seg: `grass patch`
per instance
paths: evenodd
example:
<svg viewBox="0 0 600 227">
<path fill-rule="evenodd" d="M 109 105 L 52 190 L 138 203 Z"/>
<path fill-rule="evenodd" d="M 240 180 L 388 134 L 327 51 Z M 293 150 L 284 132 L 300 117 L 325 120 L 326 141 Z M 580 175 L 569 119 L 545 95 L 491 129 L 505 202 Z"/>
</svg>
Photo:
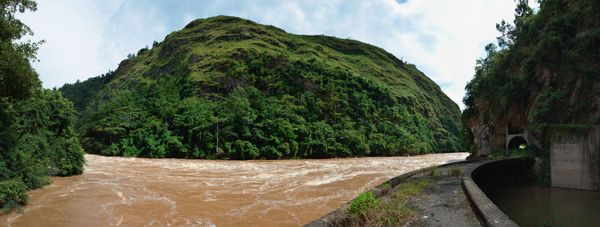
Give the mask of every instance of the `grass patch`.
<svg viewBox="0 0 600 227">
<path fill-rule="evenodd" d="M 535 152 L 531 149 L 526 147 L 527 148 L 517 149 L 506 150 L 502 149 L 493 149 L 490 155 L 490 158 L 494 160 L 498 160 L 508 158 L 516 158 L 529 157 L 533 157 Z"/>
<path fill-rule="evenodd" d="M 514 150 L 509 151 L 510 155 L 509 157 L 514 158 L 529 157 L 533 157 L 533 152 L 527 149 L 514 149 Z"/>
<path fill-rule="evenodd" d="M 350 205 L 345 212 L 337 217 L 333 226 L 403 226 L 415 217 L 414 211 L 409 207 L 407 203 L 410 198 L 421 193 L 426 186 L 432 181 L 427 178 L 421 178 L 419 179 L 411 179 L 397 186 L 396 192 L 389 196 L 389 199 L 384 199 L 378 198 L 371 192 L 366 192 L 358 196 Z"/>
<path fill-rule="evenodd" d="M 449 167 L 448 173 L 449 171 L 449 176 L 457 177 L 461 175 L 463 172 L 462 168 L 455 166 L 450 168 Z"/>
<path fill-rule="evenodd" d="M 370 211 L 378 206 L 379 206 L 379 201 L 371 191 L 367 192 L 360 195 L 354 200 L 353 200 L 349 207 L 347 211 L 349 215 L 357 217 L 361 217 L 367 215 Z"/>
<path fill-rule="evenodd" d="M 430 170 L 428 175 L 431 177 L 435 177 L 440 175 L 439 174 L 437 170 L 438 169 L 432 169 L 431 172 Z"/>
<path fill-rule="evenodd" d="M 392 190 L 392 188 L 389 182 L 384 183 L 381 187 L 380 187 L 382 195 L 386 195 L 390 193 Z"/>
</svg>

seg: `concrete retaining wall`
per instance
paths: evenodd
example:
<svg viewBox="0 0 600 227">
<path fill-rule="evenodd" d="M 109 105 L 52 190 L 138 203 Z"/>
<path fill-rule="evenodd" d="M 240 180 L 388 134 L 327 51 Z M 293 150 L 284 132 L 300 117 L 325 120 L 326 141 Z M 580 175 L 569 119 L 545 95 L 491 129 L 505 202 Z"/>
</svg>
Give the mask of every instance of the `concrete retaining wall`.
<svg viewBox="0 0 600 227">
<path fill-rule="evenodd" d="M 571 130 L 567 129 L 553 131 L 552 136 L 550 149 L 551 155 L 551 170 L 552 186 L 558 187 L 593 190 L 600 190 L 600 127 L 597 126 L 586 129 Z"/>
<path fill-rule="evenodd" d="M 486 161 L 472 168 L 466 170 L 462 177 L 462 181 L 464 190 L 471 203 L 473 208 L 486 226 L 498 227 L 515 226 L 519 226 L 507 216 L 487 197 L 486 193 L 494 193 L 494 191 L 500 189 L 505 184 L 525 178 L 529 177 L 529 173 L 533 164 L 533 160 L 524 158 L 511 159 L 495 161 Z"/>
</svg>

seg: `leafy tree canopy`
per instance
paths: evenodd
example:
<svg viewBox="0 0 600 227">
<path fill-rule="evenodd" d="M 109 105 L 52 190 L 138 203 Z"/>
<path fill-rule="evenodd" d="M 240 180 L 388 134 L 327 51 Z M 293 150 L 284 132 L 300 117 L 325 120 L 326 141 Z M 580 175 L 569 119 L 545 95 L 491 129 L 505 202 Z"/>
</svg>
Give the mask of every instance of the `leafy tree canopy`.
<svg viewBox="0 0 600 227">
<path fill-rule="evenodd" d="M 39 188 L 49 183 L 48 175 L 66 176 L 83 173 L 83 151 L 73 128 L 74 118 L 74 110 L 71 102 L 61 96 L 60 91 L 42 89 L 37 75 L 30 64 L 30 60 L 35 60 L 35 54 L 40 43 L 29 42 L 17 43 L 17 40 L 28 34 L 33 34 L 29 28 L 15 17 L 15 13 L 22 13 L 27 10 L 36 10 L 36 2 L 27 0 L 0 0 L 0 208 L 4 210 L 11 210 L 27 203 L 27 198 L 26 190 Z"/>
</svg>

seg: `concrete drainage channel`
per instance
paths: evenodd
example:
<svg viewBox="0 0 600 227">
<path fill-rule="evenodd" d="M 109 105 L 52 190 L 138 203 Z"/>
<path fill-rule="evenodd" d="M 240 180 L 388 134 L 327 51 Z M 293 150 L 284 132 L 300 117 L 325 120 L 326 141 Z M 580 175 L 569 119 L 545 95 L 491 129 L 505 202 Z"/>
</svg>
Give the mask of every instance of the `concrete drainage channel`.
<svg viewBox="0 0 600 227">
<path fill-rule="evenodd" d="M 474 211 L 476 212 L 478 216 L 485 226 L 496 227 L 500 227 L 519 226 L 505 214 L 493 203 L 476 183 L 473 177 L 474 171 L 476 175 L 481 169 L 499 162 L 512 162 L 519 161 L 522 159 L 506 159 L 508 160 L 490 161 L 484 161 L 471 168 L 467 168 L 463 174 L 461 179 L 464 190 L 467 197 L 470 201 Z"/>
<path fill-rule="evenodd" d="M 447 181 L 434 187 L 453 187 L 454 196 L 439 196 L 435 195 L 437 200 L 435 207 L 428 207 L 419 206 L 417 211 L 418 217 L 408 226 L 429 226 L 433 225 L 442 226 L 490 226 L 494 227 L 507 226 L 519 226 L 502 212 L 486 195 L 477 183 L 481 181 L 487 185 L 483 187 L 488 189 L 498 185 L 491 184 L 484 179 L 487 177 L 492 177 L 503 181 L 507 179 L 514 179 L 515 175 L 526 168 L 530 168 L 531 160 L 518 158 L 516 159 L 510 159 L 494 161 L 464 161 L 445 164 L 418 170 L 395 177 L 371 190 L 374 195 L 379 198 L 383 196 L 383 191 L 384 185 L 388 185 L 394 188 L 409 179 L 425 175 L 433 171 L 447 169 L 454 166 L 462 168 L 463 172 L 460 178 L 456 178 L 456 185 L 447 184 Z M 334 226 L 336 218 L 343 214 L 352 201 L 350 201 L 332 212 L 324 216 L 305 225 L 310 227 L 319 226 Z M 427 193 L 441 193 L 438 191 L 429 189 Z M 431 197 L 421 196 L 418 200 Z M 446 209 L 445 211 L 438 208 L 440 207 Z M 507 167 L 510 171 L 505 171 Z M 448 175 L 446 178 L 451 179 Z"/>
</svg>

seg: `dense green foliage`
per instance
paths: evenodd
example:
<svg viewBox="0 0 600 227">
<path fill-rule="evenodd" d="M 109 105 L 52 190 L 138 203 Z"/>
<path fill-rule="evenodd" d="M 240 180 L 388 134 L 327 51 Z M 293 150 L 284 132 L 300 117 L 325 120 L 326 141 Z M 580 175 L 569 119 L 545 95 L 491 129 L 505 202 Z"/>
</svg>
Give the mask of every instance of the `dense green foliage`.
<svg viewBox="0 0 600 227">
<path fill-rule="evenodd" d="M 404 63 L 382 49 L 356 41 L 322 36 L 305 36 L 289 34 L 275 27 L 261 25 L 239 18 L 220 16 L 191 22 L 183 30 L 171 33 L 160 43 L 155 43 L 151 49 L 145 48 L 122 62 L 114 74 L 63 87 L 62 91 L 70 98 L 79 106 L 86 106 L 79 120 L 79 130 L 85 150 L 92 153 L 129 156 L 249 159 L 268 159 L 314 157 L 336 157 L 374 155 L 397 155 L 460 150 L 459 108 L 435 84 L 412 65 Z M 80 105 L 80 100 L 89 98 L 85 92 L 97 87 L 93 100 Z M 97 85 L 104 78 L 109 78 L 106 84 Z"/>
<path fill-rule="evenodd" d="M 61 87 L 60 90 L 65 98 L 66 98 L 73 102 L 75 109 L 79 112 L 83 111 L 88 103 L 96 96 L 97 92 L 103 88 L 108 82 L 114 78 L 114 71 L 107 72 L 108 73 L 95 77 L 89 79 L 83 82 L 78 81 L 73 84 L 66 84 Z"/>
<path fill-rule="evenodd" d="M 17 179 L 6 180 L 0 181 L 0 201 L 2 201 L 2 210 L 11 210 L 15 209 L 28 202 L 28 197 L 26 193 L 27 187 L 23 182 Z"/>
<path fill-rule="evenodd" d="M 466 107 L 464 118 L 476 118 L 480 121 L 492 124 L 507 116 L 512 106 L 520 110 L 521 118 L 529 121 L 521 123 L 528 125 L 536 131 L 538 136 L 543 135 L 544 127 L 549 124 L 600 124 L 600 113 L 597 100 L 598 96 L 597 89 L 600 76 L 600 16 L 600 1 L 588 0 L 563 1 L 559 0 L 539 0 L 540 6 L 538 13 L 531 10 L 525 0 L 520 0 L 516 10 L 514 25 L 504 22 L 496 25 L 502 35 L 498 38 L 499 48 L 495 45 L 491 44 L 486 47 L 487 55 L 484 59 L 478 60 L 475 77 L 468 83 L 464 100 Z"/>
<path fill-rule="evenodd" d="M 561 128 L 584 128 L 588 125 L 596 125 L 600 123 L 600 105 L 598 89 L 600 83 L 600 1 L 594 0 L 539 0 L 540 7 L 537 13 L 530 9 L 526 0 L 519 0 L 515 13 L 514 25 L 504 22 L 496 25 L 502 36 L 498 37 L 499 48 L 492 44 L 486 46 L 487 56 L 477 62 L 475 77 L 468 83 L 464 100 L 466 108 L 463 114 L 463 121 L 472 124 L 484 124 L 493 127 L 511 124 L 531 129 L 535 138 L 535 146 L 531 147 L 542 161 L 540 167 L 538 182 L 546 185 L 550 185 L 550 139 L 553 132 Z"/>
<path fill-rule="evenodd" d="M 11 210 L 27 202 L 26 190 L 39 188 L 49 183 L 48 175 L 57 175 L 64 176 L 81 173 L 83 169 L 83 151 L 73 128 L 74 116 L 74 110 L 70 101 L 62 97 L 59 91 L 41 89 L 39 80 L 29 61 L 34 58 L 38 43 L 15 43 L 19 38 L 31 32 L 24 24 L 14 18 L 14 13 L 29 10 L 35 10 L 36 6 L 35 2 L 22 0 L 0 0 L 0 134 L 0 208 L 4 210 Z"/>
</svg>

